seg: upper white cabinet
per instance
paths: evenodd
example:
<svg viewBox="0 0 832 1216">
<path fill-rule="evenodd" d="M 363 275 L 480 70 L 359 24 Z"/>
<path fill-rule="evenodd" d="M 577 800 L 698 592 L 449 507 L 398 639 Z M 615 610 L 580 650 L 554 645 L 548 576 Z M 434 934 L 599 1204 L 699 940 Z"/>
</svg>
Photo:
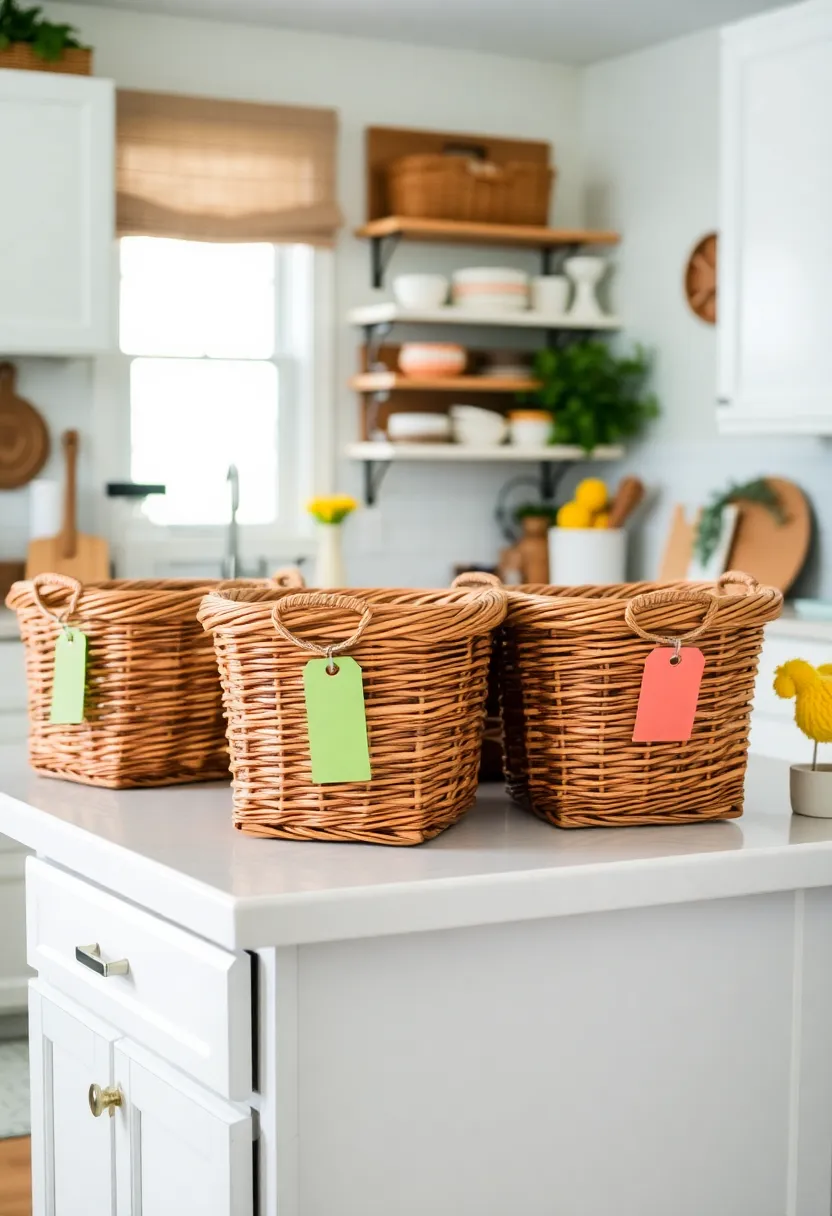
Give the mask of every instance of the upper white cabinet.
<svg viewBox="0 0 832 1216">
<path fill-rule="evenodd" d="M 832 227 L 828 203 L 832 195 L 832 0 L 817 0 L 739 23 L 722 31 L 721 217 L 719 260 L 719 424 L 726 431 L 832 434 L 832 309 L 829 302 L 832 277 Z"/>
<path fill-rule="evenodd" d="M 84 355 L 107 349 L 111 341 L 111 251 L 114 232 L 114 87 L 111 81 L 41 72 L 0 70 L 0 131 L 2 135 L 2 187 L 0 197 L 0 355 Z"/>
</svg>

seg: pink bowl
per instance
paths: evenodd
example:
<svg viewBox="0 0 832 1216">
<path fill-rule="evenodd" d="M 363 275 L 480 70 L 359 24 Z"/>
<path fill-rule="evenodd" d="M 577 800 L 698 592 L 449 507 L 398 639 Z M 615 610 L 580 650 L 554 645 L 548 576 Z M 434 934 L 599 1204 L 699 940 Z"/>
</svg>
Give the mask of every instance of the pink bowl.
<svg viewBox="0 0 832 1216">
<path fill-rule="evenodd" d="M 452 343 L 404 343 L 399 350 L 398 365 L 402 373 L 415 378 L 441 378 L 457 376 L 464 372 L 467 360 L 467 352 L 463 347 Z"/>
</svg>

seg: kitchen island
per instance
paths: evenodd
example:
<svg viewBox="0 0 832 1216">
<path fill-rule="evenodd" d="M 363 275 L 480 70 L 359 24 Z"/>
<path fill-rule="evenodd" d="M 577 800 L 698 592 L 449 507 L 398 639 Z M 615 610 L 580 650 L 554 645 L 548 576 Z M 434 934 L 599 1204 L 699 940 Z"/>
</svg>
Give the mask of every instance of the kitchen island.
<svg viewBox="0 0 832 1216">
<path fill-rule="evenodd" d="M 35 1212 L 167 1216 L 754 1216 L 829 1216 L 832 1178 L 832 822 L 790 816 L 787 765 L 752 757 L 743 819 L 697 826 L 558 831 L 520 812 L 497 787 L 483 787 L 476 807 L 460 825 L 416 850 L 244 838 L 232 828 L 230 790 L 220 785 L 119 793 L 37 778 L 27 768 L 22 748 L 0 748 L 0 830 L 34 851 L 27 864 L 28 960 L 38 973 L 31 992 Z"/>
</svg>

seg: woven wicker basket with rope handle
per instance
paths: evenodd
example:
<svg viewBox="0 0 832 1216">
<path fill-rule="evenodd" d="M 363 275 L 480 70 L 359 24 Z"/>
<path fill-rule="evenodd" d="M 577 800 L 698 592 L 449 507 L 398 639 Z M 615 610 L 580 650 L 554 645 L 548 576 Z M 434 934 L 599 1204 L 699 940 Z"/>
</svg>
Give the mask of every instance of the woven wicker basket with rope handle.
<svg viewBox="0 0 832 1216">
<path fill-rule="evenodd" d="M 476 793 L 492 635 L 504 618 L 507 598 L 501 589 L 490 587 L 455 591 L 362 590 L 339 593 L 313 591 L 279 598 L 275 593 L 229 590 L 205 596 L 198 617 L 213 636 L 223 687 L 234 787 L 234 823 L 240 830 L 258 836 L 413 845 L 433 837 L 459 819 L 472 806 Z M 346 653 L 355 658 L 362 670 L 372 776 L 370 782 L 313 785 L 302 674 L 310 656 Z"/>
<path fill-rule="evenodd" d="M 498 640 L 497 655 L 507 787 L 514 798 L 538 816 L 560 827 L 677 823 L 735 817 L 741 815 L 751 707 L 764 626 L 782 612 L 782 594 L 741 573 L 730 572 L 714 584 L 634 584 L 591 587 L 508 589 L 509 610 Z M 686 743 L 633 743 L 632 737 L 646 657 L 656 645 L 673 645 L 676 641 L 701 648 L 706 659 L 692 735 Z"/>
<path fill-rule="evenodd" d="M 205 592 L 226 585 L 212 580 L 117 580 L 85 585 L 61 575 L 47 574 L 13 585 L 5 602 L 17 613 L 26 656 L 29 714 L 29 753 L 31 765 L 41 774 L 109 788 L 147 787 L 228 778 L 229 766 L 220 688 L 213 648 L 195 617 Z M 72 625 L 87 634 L 85 721 L 78 725 L 50 724 L 55 643 L 62 628 Z M 235 584 L 285 587 L 284 595 L 301 583 L 297 573 L 287 569 L 275 576 L 277 583 Z"/>
</svg>

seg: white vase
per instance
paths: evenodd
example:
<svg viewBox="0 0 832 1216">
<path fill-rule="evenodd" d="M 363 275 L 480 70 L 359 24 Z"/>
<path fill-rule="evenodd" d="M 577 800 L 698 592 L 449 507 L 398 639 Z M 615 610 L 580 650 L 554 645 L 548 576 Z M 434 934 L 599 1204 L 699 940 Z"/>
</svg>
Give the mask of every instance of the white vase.
<svg viewBox="0 0 832 1216">
<path fill-rule="evenodd" d="M 597 300 L 595 292 L 597 285 L 606 272 L 607 265 L 603 258 L 588 256 L 578 256 L 565 260 L 564 269 L 574 284 L 574 295 L 568 316 L 571 321 L 591 325 L 604 319 L 604 314 Z"/>
<path fill-rule="evenodd" d="M 342 552 L 342 529 L 340 523 L 320 523 L 318 529 L 318 547 L 314 581 L 313 586 L 320 588 L 333 588 L 344 587 L 346 583 Z"/>
<path fill-rule="evenodd" d="M 811 764 L 794 764 L 790 770 L 790 792 L 792 809 L 794 813 L 805 816 L 832 819 L 832 764 L 820 764 L 813 770 Z"/>
</svg>

